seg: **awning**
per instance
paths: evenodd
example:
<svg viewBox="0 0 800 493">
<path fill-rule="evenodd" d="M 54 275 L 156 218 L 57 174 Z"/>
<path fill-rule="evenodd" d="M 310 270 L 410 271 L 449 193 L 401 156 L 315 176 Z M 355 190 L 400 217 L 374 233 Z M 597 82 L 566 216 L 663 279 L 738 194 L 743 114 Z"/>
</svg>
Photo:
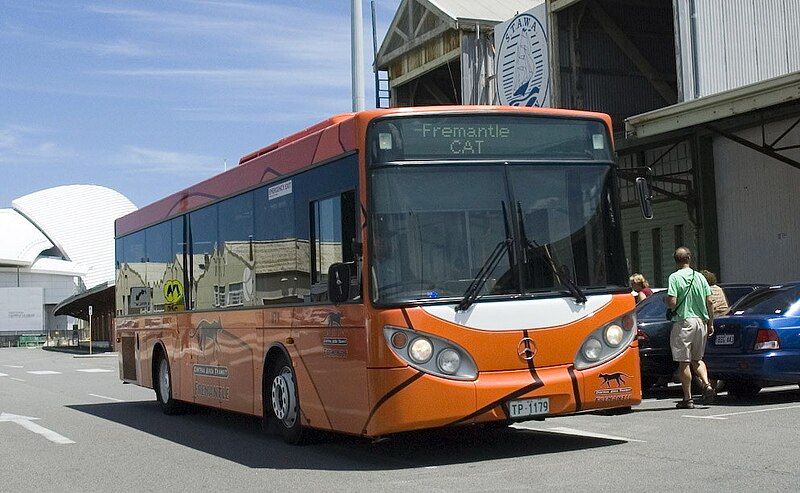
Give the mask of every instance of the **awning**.
<svg viewBox="0 0 800 493">
<path fill-rule="evenodd" d="M 113 313 L 115 301 L 115 285 L 110 286 L 105 282 L 81 293 L 72 296 L 66 299 L 57 305 L 54 312 L 54 316 L 67 315 L 88 321 L 89 317 L 88 310 L 89 305 L 93 307 L 93 315 L 111 311 Z"/>
<path fill-rule="evenodd" d="M 625 136 L 630 139 L 641 139 L 690 128 L 777 105 L 800 100 L 800 72 L 796 72 L 782 76 L 685 102 L 630 117 L 625 120 Z"/>
</svg>

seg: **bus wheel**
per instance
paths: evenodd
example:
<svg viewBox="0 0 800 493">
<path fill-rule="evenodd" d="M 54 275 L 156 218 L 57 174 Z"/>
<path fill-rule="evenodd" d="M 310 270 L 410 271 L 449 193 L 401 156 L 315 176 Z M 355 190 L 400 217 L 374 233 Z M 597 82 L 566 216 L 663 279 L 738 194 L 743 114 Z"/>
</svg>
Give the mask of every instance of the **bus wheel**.
<svg viewBox="0 0 800 493">
<path fill-rule="evenodd" d="M 268 429 L 280 435 L 287 444 L 301 444 L 304 440 L 304 435 L 300 417 L 300 410 L 295 373 L 288 361 L 282 356 L 271 366 L 265 390 L 264 405 L 265 418 L 268 424 Z"/>
<path fill-rule="evenodd" d="M 172 415 L 180 413 L 181 409 L 180 403 L 173 398 L 172 394 L 171 373 L 167 357 L 160 353 L 155 366 L 156 370 L 154 377 L 154 385 L 157 399 L 161 407 L 164 414 L 168 415 Z"/>
</svg>

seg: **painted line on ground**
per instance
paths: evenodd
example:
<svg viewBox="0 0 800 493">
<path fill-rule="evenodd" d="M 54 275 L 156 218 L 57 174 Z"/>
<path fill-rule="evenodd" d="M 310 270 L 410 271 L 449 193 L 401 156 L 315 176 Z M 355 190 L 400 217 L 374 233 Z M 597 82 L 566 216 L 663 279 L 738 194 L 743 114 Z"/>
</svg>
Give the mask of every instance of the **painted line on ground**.
<svg viewBox="0 0 800 493">
<path fill-rule="evenodd" d="M 602 439 L 625 442 L 629 442 L 646 443 L 646 441 L 613 435 L 597 433 L 588 431 L 565 427 L 536 427 L 522 423 L 517 423 L 511 426 L 516 428 L 548 433 L 553 433 L 557 434 Z"/>
<path fill-rule="evenodd" d="M 25 380 L 19 378 L 13 377 L 8 377 L 12 380 L 13 380 L 21 382 L 25 382 Z"/>
<path fill-rule="evenodd" d="M 95 394 L 90 393 L 88 395 L 99 398 L 104 399 L 115 402 L 125 402 L 124 400 L 106 396 Z"/>
<path fill-rule="evenodd" d="M 750 414 L 767 412 L 784 410 L 795 409 L 800 408 L 800 405 L 795 405 L 793 406 L 787 406 L 763 409 L 728 413 L 713 415 L 704 416 L 700 415 L 683 415 L 682 417 L 688 418 L 701 419 L 726 420 L 730 416 Z"/>
<path fill-rule="evenodd" d="M 20 369 L 24 367 L 21 365 L 4 365 L 5 367 L 14 368 Z"/>
<path fill-rule="evenodd" d="M 43 370 L 39 370 L 37 371 L 27 371 L 27 373 L 37 375 L 52 375 L 61 374 L 63 373 L 57 371 Z"/>
<path fill-rule="evenodd" d="M 1 374 L 0 372 L 0 377 L 5 377 L 9 375 L 2 373 Z"/>
<path fill-rule="evenodd" d="M 0 422 L 12 422 L 30 431 L 39 435 L 56 444 L 74 444 L 75 442 L 51 430 L 32 422 L 34 420 L 38 420 L 39 418 L 10 414 L 2 412 L 4 413 L 0 413 Z"/>
<path fill-rule="evenodd" d="M 79 372 L 92 373 L 100 373 L 113 372 L 113 370 L 104 369 L 96 368 L 93 368 L 89 369 L 81 369 L 75 370 Z"/>
</svg>

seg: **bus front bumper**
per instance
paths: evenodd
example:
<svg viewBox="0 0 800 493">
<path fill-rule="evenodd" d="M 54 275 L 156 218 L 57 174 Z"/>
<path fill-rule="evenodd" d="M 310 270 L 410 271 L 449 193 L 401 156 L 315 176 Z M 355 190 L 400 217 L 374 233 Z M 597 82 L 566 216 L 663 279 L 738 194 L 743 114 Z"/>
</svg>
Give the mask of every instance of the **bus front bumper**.
<svg viewBox="0 0 800 493">
<path fill-rule="evenodd" d="M 638 349 L 632 346 L 618 357 L 600 366 L 584 370 L 576 370 L 571 366 L 558 366 L 527 370 L 481 372 L 476 381 L 455 381 L 423 373 L 410 367 L 391 369 L 369 369 L 371 411 L 362 434 L 373 436 L 430 428 L 497 421 L 523 421 L 570 414 L 587 410 L 629 407 L 641 403 L 641 390 Z M 510 401 L 547 398 L 547 413 L 511 418 Z M 540 405 L 536 411 L 543 411 Z"/>
</svg>

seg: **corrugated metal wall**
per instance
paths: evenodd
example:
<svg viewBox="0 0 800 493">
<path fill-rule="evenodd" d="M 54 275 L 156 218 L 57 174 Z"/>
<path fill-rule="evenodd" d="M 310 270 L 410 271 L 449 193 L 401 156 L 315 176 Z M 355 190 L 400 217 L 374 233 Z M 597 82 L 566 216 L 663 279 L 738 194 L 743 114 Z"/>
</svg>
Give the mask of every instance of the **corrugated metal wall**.
<svg viewBox="0 0 800 493">
<path fill-rule="evenodd" d="M 796 0 L 675 0 L 676 14 L 678 18 L 682 84 L 684 98 L 688 100 L 739 87 L 781 75 L 800 70 L 800 2 Z"/>
<path fill-rule="evenodd" d="M 585 5 L 579 4 L 557 13 L 559 30 L 558 39 L 559 67 L 553 74 L 559 76 L 560 106 L 599 111 L 611 114 L 616 128 L 620 127 L 626 117 L 669 105 L 676 101 L 666 101 L 609 36 L 588 9 L 580 14 Z M 663 0 L 656 1 L 648 8 L 631 8 L 629 3 L 607 0 L 599 3 L 641 53 L 670 86 L 676 87 L 676 76 L 672 11 L 670 2 Z M 578 80 L 572 81 L 571 43 L 569 30 L 571 22 L 576 18 L 581 20 L 577 27 L 579 34 L 575 42 L 579 67 Z"/>
<path fill-rule="evenodd" d="M 786 164 L 721 137 L 716 137 L 713 144 L 714 148 L 720 258 L 722 279 L 726 282 L 760 282 L 775 283 L 800 280 L 800 215 L 795 211 L 800 211 L 800 172 Z M 797 118 L 767 125 L 766 130 L 767 141 L 775 138 L 796 121 Z M 761 128 L 757 127 L 736 133 L 741 137 L 757 143 L 761 141 Z M 800 132 L 794 130 L 781 141 L 781 146 L 800 145 Z M 784 151 L 787 156 L 800 161 L 800 150 Z"/>
</svg>

